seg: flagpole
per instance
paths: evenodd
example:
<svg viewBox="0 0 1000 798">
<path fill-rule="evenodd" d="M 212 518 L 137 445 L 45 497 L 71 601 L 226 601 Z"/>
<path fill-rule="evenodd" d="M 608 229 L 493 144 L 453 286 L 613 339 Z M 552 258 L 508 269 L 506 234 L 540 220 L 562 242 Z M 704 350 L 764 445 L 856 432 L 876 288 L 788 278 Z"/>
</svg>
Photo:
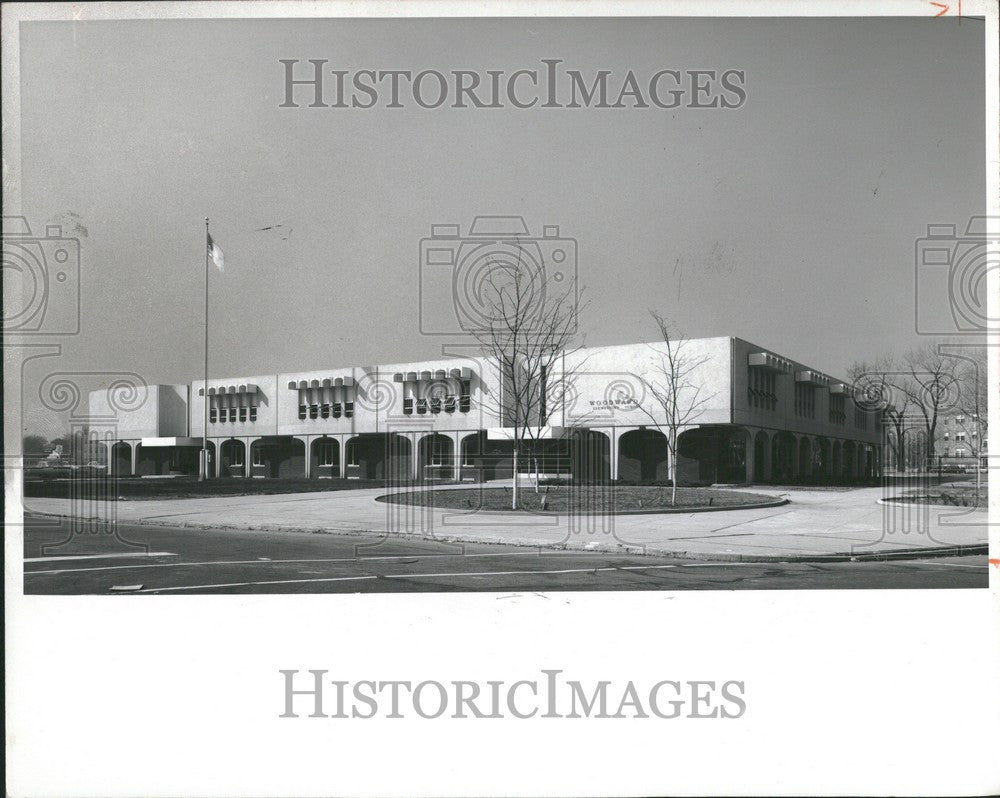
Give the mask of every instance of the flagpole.
<svg viewBox="0 0 1000 798">
<path fill-rule="evenodd" d="M 206 238 L 205 243 L 205 313 L 204 336 L 204 381 L 203 388 L 204 400 L 203 443 L 201 461 L 199 472 L 199 482 L 209 478 L 208 435 L 208 418 L 209 414 L 208 407 L 209 400 L 208 385 L 209 317 L 209 243 L 210 239 L 209 228 L 209 218 L 205 217 Z"/>
</svg>

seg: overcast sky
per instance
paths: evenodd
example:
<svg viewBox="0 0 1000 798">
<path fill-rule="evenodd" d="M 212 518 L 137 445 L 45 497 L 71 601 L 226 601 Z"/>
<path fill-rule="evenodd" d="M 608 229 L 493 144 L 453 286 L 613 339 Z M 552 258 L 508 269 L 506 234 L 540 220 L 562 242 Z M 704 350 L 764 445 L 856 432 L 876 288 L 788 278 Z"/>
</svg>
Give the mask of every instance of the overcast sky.
<svg viewBox="0 0 1000 798">
<path fill-rule="evenodd" d="M 61 369 L 136 371 L 152 382 L 186 382 L 201 374 L 205 215 L 226 255 L 226 273 L 212 273 L 211 372 L 222 376 L 424 359 L 440 353 L 441 340 L 419 335 L 419 242 L 436 222 L 468 225 L 476 214 L 520 214 L 534 233 L 551 224 L 578 242 L 578 273 L 591 298 L 581 324 L 590 345 L 655 339 L 647 308 L 656 307 L 689 336 L 737 335 L 840 376 L 851 361 L 917 344 L 913 325 L 914 242 L 931 222 L 960 223 L 984 211 L 983 24 L 972 20 L 893 19 L 845 20 L 348 20 L 31 23 L 21 26 L 23 212 L 36 227 L 73 213 L 82 225 L 83 332 L 64 345 Z M 326 58 L 331 69 L 540 70 L 542 58 L 563 58 L 563 68 L 650 75 L 662 69 L 745 69 L 746 102 L 738 109 L 422 109 L 283 109 L 283 58 Z"/>
</svg>

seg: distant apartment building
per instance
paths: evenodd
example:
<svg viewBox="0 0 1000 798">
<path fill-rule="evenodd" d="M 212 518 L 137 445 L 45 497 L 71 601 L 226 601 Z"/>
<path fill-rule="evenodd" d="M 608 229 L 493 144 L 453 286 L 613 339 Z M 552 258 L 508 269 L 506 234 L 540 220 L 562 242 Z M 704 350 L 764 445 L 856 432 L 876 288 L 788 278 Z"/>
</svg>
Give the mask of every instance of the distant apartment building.
<svg viewBox="0 0 1000 798">
<path fill-rule="evenodd" d="M 89 394 L 93 438 L 101 442 L 111 470 L 119 475 L 154 476 L 196 473 L 205 430 L 213 478 L 308 478 L 460 481 L 509 477 L 514 434 L 497 363 L 486 357 L 472 356 L 370 366 L 344 366 L 300 372 L 219 377 L 185 384 L 145 386 L 141 401 L 124 402 L 111 388 Z M 717 337 L 685 341 L 685 351 L 696 365 L 689 376 L 690 391 L 698 390 L 698 412 L 680 430 L 677 466 L 679 484 L 806 481 L 851 482 L 873 478 L 880 472 L 882 428 L 879 413 L 855 404 L 850 384 L 739 338 Z M 578 480 L 667 481 L 666 413 L 647 386 L 662 378 L 662 342 L 588 348 L 564 355 L 550 374 L 536 425 L 529 430 L 542 465 L 523 460 L 520 468 L 570 476 Z"/>
</svg>

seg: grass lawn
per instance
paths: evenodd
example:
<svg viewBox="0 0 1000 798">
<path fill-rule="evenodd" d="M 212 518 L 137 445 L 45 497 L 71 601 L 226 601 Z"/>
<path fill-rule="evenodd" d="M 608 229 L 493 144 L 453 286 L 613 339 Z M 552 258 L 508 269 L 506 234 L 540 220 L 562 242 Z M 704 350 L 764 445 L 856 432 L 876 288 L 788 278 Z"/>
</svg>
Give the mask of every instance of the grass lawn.
<svg viewBox="0 0 1000 798">
<path fill-rule="evenodd" d="M 984 479 L 980 490 L 977 494 L 975 485 L 955 485 L 935 486 L 922 491 L 918 490 L 907 491 L 902 497 L 897 497 L 896 501 L 949 506 L 972 507 L 985 509 L 988 505 L 988 486 Z"/>
<path fill-rule="evenodd" d="M 121 500 L 190 498 L 198 497 L 260 495 L 291 493 L 302 493 L 387 487 L 384 480 L 314 479 L 247 479 L 225 478 L 199 482 L 193 477 L 160 478 L 154 479 L 128 478 L 116 479 L 100 476 L 61 480 L 29 480 L 25 482 L 24 493 L 26 497 L 69 498 L 74 495 Z"/>
<path fill-rule="evenodd" d="M 774 496 L 712 488 L 677 488 L 677 507 L 671 507 L 671 489 L 667 487 L 643 486 L 592 486 L 549 487 L 547 493 L 544 485 L 537 494 L 533 486 L 521 488 L 519 492 L 519 510 L 530 511 L 548 510 L 554 512 L 623 513 L 664 509 L 705 508 L 710 506 L 735 508 L 742 505 L 765 503 L 774 500 Z M 379 501 L 462 510 L 511 511 L 511 488 L 483 486 L 478 489 L 429 489 L 407 493 L 400 493 L 379 497 Z"/>
</svg>

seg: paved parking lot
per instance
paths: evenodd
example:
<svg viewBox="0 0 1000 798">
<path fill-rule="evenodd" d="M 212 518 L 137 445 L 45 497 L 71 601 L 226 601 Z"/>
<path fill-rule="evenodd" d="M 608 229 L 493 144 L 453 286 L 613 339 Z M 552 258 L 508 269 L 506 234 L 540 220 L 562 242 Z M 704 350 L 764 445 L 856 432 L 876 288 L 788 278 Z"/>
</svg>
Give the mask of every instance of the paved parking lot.
<svg viewBox="0 0 1000 798">
<path fill-rule="evenodd" d="M 574 590 L 702 590 L 881 588 L 986 588 L 989 568 L 985 555 L 885 562 L 797 563 L 695 562 L 675 558 L 478 544 L 455 544 L 374 534 L 348 535 L 134 525 L 119 525 L 118 536 L 75 532 L 69 522 L 29 518 L 25 528 L 25 592 L 29 594 L 78 594 L 353 593 L 453 591 L 524 592 Z"/>
<path fill-rule="evenodd" d="M 74 502 L 65 499 L 29 498 L 24 501 L 31 511 L 80 517 L 114 518 L 121 523 L 137 522 L 216 529 L 298 530 L 406 535 L 436 540 L 608 550 L 723 560 L 731 559 L 812 557 L 834 554 L 865 554 L 951 546 L 985 546 L 987 539 L 986 510 L 952 507 L 881 504 L 882 488 L 834 489 L 778 489 L 791 503 L 780 507 L 695 513 L 601 516 L 542 515 L 446 510 L 390 504 L 374 501 L 384 488 L 320 493 L 107 502 Z M 768 493 L 768 488 L 750 488 L 756 492 Z M 470 496 L 474 496 L 478 486 L 469 486 Z"/>
</svg>

